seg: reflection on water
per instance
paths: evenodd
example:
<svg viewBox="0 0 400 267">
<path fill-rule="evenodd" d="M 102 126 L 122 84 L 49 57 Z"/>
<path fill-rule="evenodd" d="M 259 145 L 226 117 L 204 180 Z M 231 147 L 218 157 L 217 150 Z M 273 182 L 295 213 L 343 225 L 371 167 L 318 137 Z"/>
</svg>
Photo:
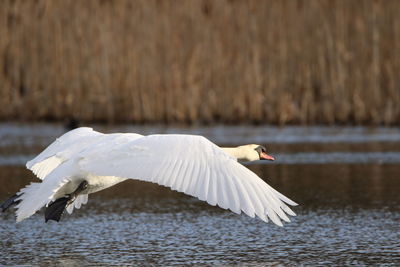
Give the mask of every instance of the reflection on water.
<svg viewBox="0 0 400 267">
<path fill-rule="evenodd" d="M 299 215 L 283 228 L 241 215 L 237 215 L 209 205 L 190 197 L 153 184 L 136 181 L 129 181 L 90 196 L 88 204 L 72 214 L 64 216 L 61 223 L 52 222 L 45 224 L 42 212 L 18 224 L 14 223 L 14 216 L 10 211 L 0 216 L 0 245 L 2 253 L 0 265 L 50 265 L 70 266 L 93 265 L 171 265 L 180 264 L 265 266 L 294 265 L 375 265 L 382 264 L 398 266 L 400 262 L 400 196 L 400 162 L 397 158 L 400 151 L 399 141 L 395 141 L 399 132 L 394 129 L 380 129 L 377 133 L 371 130 L 375 134 L 374 138 L 360 137 L 363 142 L 273 142 L 267 147 L 278 156 L 278 162 L 270 164 L 253 164 L 247 165 L 271 185 L 300 204 L 294 209 Z M 6 126 L 0 127 L 0 137 L 8 131 L 8 140 L 0 142 L 0 158 L 27 157 L 36 153 L 53 138 L 62 132 L 62 128 L 48 125 L 36 126 L 35 130 L 27 132 L 28 126 Z M 34 179 L 32 174 L 15 162 L 0 164 L 0 201 Z M 219 143 L 228 144 L 247 143 L 225 133 L 226 138 Z M 328 160 L 331 155 L 354 158 L 358 160 Z M 304 135 L 309 130 L 296 127 L 293 134 Z M 322 140 L 327 140 L 328 129 L 320 132 Z M 353 131 L 366 135 L 368 131 L 357 128 Z M 313 153 L 318 155 L 311 160 L 307 157 Z M 216 134 L 202 133 L 210 138 Z M 340 135 L 340 129 L 330 131 Z M 390 138 L 386 141 L 378 133 Z M 352 129 L 345 129 L 347 136 Z M 388 155 L 396 160 L 387 160 Z M 215 131 L 224 131 L 219 127 Z M 256 129 L 257 133 L 265 130 Z M 172 131 L 164 128 L 164 132 Z"/>
</svg>

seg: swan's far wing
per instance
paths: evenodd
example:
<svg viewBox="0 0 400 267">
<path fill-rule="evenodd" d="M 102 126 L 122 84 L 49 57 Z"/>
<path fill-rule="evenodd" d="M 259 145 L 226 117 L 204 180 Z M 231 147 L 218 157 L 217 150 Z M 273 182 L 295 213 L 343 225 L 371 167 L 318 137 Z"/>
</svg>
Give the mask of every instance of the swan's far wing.
<svg viewBox="0 0 400 267">
<path fill-rule="evenodd" d="M 82 127 L 70 131 L 58 138 L 42 152 L 32 160 L 27 162 L 26 167 L 32 171 L 37 177 L 43 180 L 46 176 L 63 162 L 79 155 L 83 151 L 93 146 L 100 148 L 115 144 L 120 144 L 124 142 L 129 142 L 138 138 L 142 137 L 142 135 L 133 133 L 123 133 L 105 134 L 95 131 L 91 128 L 86 127 Z"/>
<path fill-rule="evenodd" d="M 156 183 L 198 198 L 212 205 L 217 205 L 225 209 L 229 209 L 236 213 L 244 212 L 251 217 L 257 216 L 266 222 L 268 216 L 275 224 L 282 225 L 280 219 L 289 221 L 286 214 L 295 215 L 284 203 L 285 202 L 291 205 L 297 204 L 276 191 L 251 171 L 239 163 L 232 157 L 204 137 L 188 135 L 150 135 L 126 143 L 105 145 L 100 149 L 94 147 L 85 151 L 80 156 L 79 164 L 82 170 L 100 176 L 114 176 L 142 180 Z"/>
<path fill-rule="evenodd" d="M 58 138 L 43 151 L 33 159 L 27 162 L 26 167 L 34 173 L 38 178 L 43 179 L 54 169 L 67 159 L 78 150 L 80 150 L 84 147 L 96 141 L 96 137 L 102 136 L 103 134 L 95 131 L 91 128 L 86 127 L 82 127 L 70 131 Z"/>
</svg>

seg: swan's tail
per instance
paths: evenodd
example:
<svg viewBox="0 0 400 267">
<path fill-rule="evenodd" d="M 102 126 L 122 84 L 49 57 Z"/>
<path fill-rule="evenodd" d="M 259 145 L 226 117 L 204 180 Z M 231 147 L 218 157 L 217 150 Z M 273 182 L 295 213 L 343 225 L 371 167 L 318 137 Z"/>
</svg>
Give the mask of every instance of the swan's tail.
<svg viewBox="0 0 400 267">
<path fill-rule="evenodd" d="M 54 194 L 63 186 L 70 180 L 64 179 L 60 181 L 54 180 L 45 180 L 41 183 L 32 183 L 22 189 L 17 193 L 20 196 L 16 199 L 21 202 L 17 205 L 16 217 L 16 221 L 19 222 L 29 217 L 35 213 L 50 202 L 53 198 Z"/>
<path fill-rule="evenodd" d="M 81 183 L 75 191 L 60 198 L 54 200 L 54 195 L 66 184 L 71 181 L 68 179 L 64 179 L 60 181 L 54 180 L 45 180 L 41 183 L 32 183 L 19 191 L 17 194 L 2 204 L 0 207 L 6 209 L 13 204 L 17 204 L 16 221 L 19 222 L 31 216 L 44 206 L 47 205 L 45 213 L 45 221 L 52 220 L 59 221 L 65 210 L 72 214 L 73 207 L 80 208 L 82 204 L 86 204 L 88 198 L 87 194 L 79 194 L 87 188 L 88 184 L 85 180 Z"/>
<path fill-rule="evenodd" d="M 16 214 L 17 219 L 16 217 L 17 222 L 19 222 L 31 216 L 32 215 L 46 204 L 46 201 L 41 201 L 41 203 L 37 200 L 38 195 L 41 185 L 41 183 L 32 183 L 23 188 L 17 193 L 18 197 L 16 200 L 18 201 L 17 209 Z M 37 204 L 40 203 L 39 205 Z"/>
<path fill-rule="evenodd" d="M 16 205 L 17 210 L 16 212 L 17 222 L 21 221 L 24 219 L 29 217 L 46 204 L 46 201 L 42 198 L 41 200 L 39 191 L 42 183 L 32 183 L 23 188 L 17 193 L 5 201 L 0 205 L 0 208 L 3 212 L 10 208 L 11 206 Z M 38 198 L 39 195 L 39 200 Z"/>
</svg>

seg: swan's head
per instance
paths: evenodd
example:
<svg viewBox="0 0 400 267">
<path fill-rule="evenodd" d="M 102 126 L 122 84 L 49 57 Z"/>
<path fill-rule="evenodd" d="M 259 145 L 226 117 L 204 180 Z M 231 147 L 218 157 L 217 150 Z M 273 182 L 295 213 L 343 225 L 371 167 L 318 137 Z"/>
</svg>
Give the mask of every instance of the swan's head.
<svg viewBox="0 0 400 267">
<path fill-rule="evenodd" d="M 241 150 L 243 158 L 238 160 L 250 161 L 261 160 L 268 160 L 273 161 L 274 157 L 271 156 L 266 153 L 266 149 L 264 146 L 255 144 L 252 144 L 248 145 L 240 146 L 239 149 Z"/>
<path fill-rule="evenodd" d="M 266 148 L 264 146 L 258 145 L 254 145 L 258 147 L 256 147 L 253 149 L 257 151 L 259 158 L 259 160 L 267 160 L 274 161 L 275 159 L 275 158 L 271 156 L 266 153 Z"/>
</svg>

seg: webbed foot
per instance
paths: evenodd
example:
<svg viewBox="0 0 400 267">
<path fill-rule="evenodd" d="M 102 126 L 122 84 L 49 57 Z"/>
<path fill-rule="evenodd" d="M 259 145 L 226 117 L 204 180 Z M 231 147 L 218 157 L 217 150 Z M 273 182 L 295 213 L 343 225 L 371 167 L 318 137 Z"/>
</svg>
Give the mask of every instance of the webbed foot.
<svg viewBox="0 0 400 267">
<path fill-rule="evenodd" d="M 82 181 L 77 188 L 73 193 L 69 194 L 64 197 L 58 199 L 53 202 L 46 208 L 45 213 L 45 223 L 49 220 L 54 220 L 58 222 L 59 222 L 67 206 L 73 203 L 77 196 L 88 187 L 88 185 L 87 181 Z"/>
</svg>

